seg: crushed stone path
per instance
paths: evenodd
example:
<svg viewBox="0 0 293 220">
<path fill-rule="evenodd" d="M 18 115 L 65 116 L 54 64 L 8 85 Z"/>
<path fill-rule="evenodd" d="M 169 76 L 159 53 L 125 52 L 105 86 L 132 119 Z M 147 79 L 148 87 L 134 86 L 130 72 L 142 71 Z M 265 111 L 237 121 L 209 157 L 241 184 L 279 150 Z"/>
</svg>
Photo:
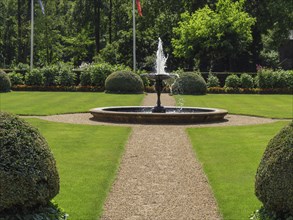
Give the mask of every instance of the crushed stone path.
<svg viewBox="0 0 293 220">
<path fill-rule="evenodd" d="M 191 144 L 184 128 L 179 126 L 149 125 L 138 125 L 133 127 L 132 133 L 126 147 L 124 155 L 121 162 L 119 172 L 104 206 L 104 211 L 101 220 L 123 219 L 132 220 L 141 219 L 145 220 L 150 219 L 170 220 L 189 219 L 208 220 L 221 219 L 214 197 L 206 177 L 203 172 L 201 165 L 197 161 L 192 150 Z M 173 97 L 166 95 L 162 95 L 162 101 L 166 106 L 175 104 Z M 155 98 L 151 95 L 147 95 L 142 105 L 152 105 Z"/>
</svg>

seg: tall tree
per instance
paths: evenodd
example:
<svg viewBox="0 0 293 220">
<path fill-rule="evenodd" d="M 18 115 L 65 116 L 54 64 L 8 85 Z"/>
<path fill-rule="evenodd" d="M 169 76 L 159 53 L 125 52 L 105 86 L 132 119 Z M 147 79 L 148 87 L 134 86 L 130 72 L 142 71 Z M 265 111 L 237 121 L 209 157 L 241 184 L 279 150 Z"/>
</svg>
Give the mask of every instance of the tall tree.
<svg viewBox="0 0 293 220">
<path fill-rule="evenodd" d="M 233 2 L 230 0 L 219 0 L 216 6 L 215 10 L 213 10 L 208 6 L 198 10 L 190 16 L 187 12 L 182 15 L 182 20 L 177 28 L 174 28 L 174 32 L 177 37 L 172 40 L 175 56 L 191 59 L 198 58 L 198 59 L 207 58 L 209 61 L 211 66 L 218 60 L 227 57 L 230 59 L 234 57 L 242 51 L 244 51 L 252 41 L 251 28 L 255 21 L 255 20 L 246 13 L 243 9 L 243 1 Z"/>
</svg>

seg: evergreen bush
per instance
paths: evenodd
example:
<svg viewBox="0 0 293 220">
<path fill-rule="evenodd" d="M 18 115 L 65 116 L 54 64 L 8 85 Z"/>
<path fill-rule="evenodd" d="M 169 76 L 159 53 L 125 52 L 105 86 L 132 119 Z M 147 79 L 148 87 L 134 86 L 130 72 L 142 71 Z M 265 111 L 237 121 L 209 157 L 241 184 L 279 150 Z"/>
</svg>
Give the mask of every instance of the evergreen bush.
<svg viewBox="0 0 293 220">
<path fill-rule="evenodd" d="M 144 87 L 141 77 L 136 74 L 129 71 L 118 71 L 113 73 L 108 76 L 105 82 L 105 91 L 109 93 L 135 93 L 133 94 L 143 93 Z"/>
<path fill-rule="evenodd" d="M 50 66 L 47 66 L 41 69 L 42 74 L 44 79 L 44 85 L 47 86 L 56 86 L 57 82 L 58 74 L 59 70 L 58 72 L 58 67 L 54 65 Z"/>
<path fill-rule="evenodd" d="M 229 75 L 225 80 L 225 87 L 227 88 L 231 88 L 235 89 L 239 88 L 239 87 L 241 84 L 240 78 L 235 74 L 231 74 L 233 75 Z"/>
<path fill-rule="evenodd" d="M 254 80 L 252 76 L 246 73 L 242 74 L 241 74 L 240 78 L 241 84 L 241 88 L 245 88 L 249 89 L 254 88 Z"/>
<path fill-rule="evenodd" d="M 8 113 L 0 112 L 0 144 L 1 165 L 0 168 L 0 214 L 7 213 L 20 213 L 33 210 L 37 207 L 48 205 L 51 199 L 55 197 L 59 191 L 59 177 L 56 166 L 55 160 L 46 141 L 37 129 L 33 127 L 23 120 L 15 116 Z"/>
<path fill-rule="evenodd" d="M 18 73 L 14 71 L 8 74 L 8 75 L 10 79 L 11 83 L 12 86 L 19 85 L 23 85 L 24 83 L 24 76 L 20 73 Z"/>
<path fill-rule="evenodd" d="M 56 82 L 57 80 L 57 85 L 64 86 L 71 86 L 75 85 L 76 75 L 72 70 L 73 69 L 72 66 L 64 64 L 60 64 L 58 68 L 58 74 Z"/>
<path fill-rule="evenodd" d="M 25 84 L 31 86 L 39 86 L 43 85 L 43 81 L 44 81 L 43 75 L 39 68 L 36 68 L 26 74 L 25 77 Z"/>
<path fill-rule="evenodd" d="M 91 75 L 89 71 L 83 71 L 80 75 L 80 85 L 83 86 L 90 86 L 92 84 L 91 81 Z"/>
<path fill-rule="evenodd" d="M 105 81 L 108 76 L 113 72 L 114 72 L 114 70 L 113 66 L 107 63 L 100 63 L 98 64 L 94 64 L 89 67 L 88 70 L 90 72 L 91 78 L 91 82 L 93 86 L 103 87 L 105 85 Z"/>
<path fill-rule="evenodd" d="M 4 71 L 0 70 L 0 92 L 9 92 L 11 88 L 11 83 L 9 77 Z"/>
<path fill-rule="evenodd" d="M 214 74 L 209 74 L 208 78 L 207 79 L 207 86 L 208 88 L 213 87 L 218 87 L 220 86 L 220 82 L 217 76 L 213 75 Z"/>
<path fill-rule="evenodd" d="M 172 92 L 175 94 L 190 94 L 203 95 L 207 93 L 207 86 L 205 81 L 202 76 L 197 73 L 187 73 L 182 72 L 184 73 L 179 73 L 179 77 L 175 82 L 172 87 Z"/>
<path fill-rule="evenodd" d="M 293 216 L 293 147 L 293 122 L 283 128 L 269 143 L 265 151 L 256 173 L 255 189 L 255 193 L 258 198 L 263 204 L 266 210 L 274 212 L 281 217 L 285 214 L 289 214 Z"/>
</svg>

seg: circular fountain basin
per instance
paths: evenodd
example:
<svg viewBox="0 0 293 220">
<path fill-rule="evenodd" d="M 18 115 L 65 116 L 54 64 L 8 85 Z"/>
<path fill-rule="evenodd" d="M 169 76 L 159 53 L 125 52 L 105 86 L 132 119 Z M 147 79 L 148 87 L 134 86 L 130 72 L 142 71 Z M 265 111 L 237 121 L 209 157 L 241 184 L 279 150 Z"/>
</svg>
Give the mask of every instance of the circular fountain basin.
<svg viewBox="0 0 293 220">
<path fill-rule="evenodd" d="M 193 124 L 209 122 L 216 122 L 223 121 L 225 116 L 228 112 L 222 109 L 209 108 L 189 107 L 164 107 L 167 113 L 151 113 L 154 107 L 148 106 L 120 106 L 116 107 L 111 107 L 95 108 L 90 110 L 90 112 L 93 116 L 93 120 L 105 122 L 122 123 L 150 124 Z"/>
</svg>

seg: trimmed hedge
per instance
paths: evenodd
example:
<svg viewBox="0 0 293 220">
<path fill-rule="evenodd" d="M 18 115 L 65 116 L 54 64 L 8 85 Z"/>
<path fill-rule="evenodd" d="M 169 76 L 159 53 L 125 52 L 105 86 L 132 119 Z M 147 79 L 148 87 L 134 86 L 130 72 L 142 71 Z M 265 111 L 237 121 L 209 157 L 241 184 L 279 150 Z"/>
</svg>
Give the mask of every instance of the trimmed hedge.
<svg viewBox="0 0 293 220">
<path fill-rule="evenodd" d="M 259 166 L 256 174 L 255 189 L 255 193 L 258 198 L 263 204 L 266 210 L 272 211 L 276 213 L 281 217 L 286 213 L 288 213 L 293 216 L 293 147 L 293 121 L 288 126 L 284 127 L 269 143 L 265 151 L 262 159 Z"/>
<path fill-rule="evenodd" d="M 51 199 L 55 197 L 59 191 L 59 177 L 56 166 L 55 160 L 46 141 L 39 131 L 23 120 L 15 116 L 8 113 L 0 112 L 0 141 L 1 145 L 0 150 L 1 159 L 0 174 L 0 214 L 11 213 L 21 213 L 35 209 L 35 207 L 48 205 Z"/>
<path fill-rule="evenodd" d="M 120 71 L 112 73 L 108 76 L 105 82 L 105 92 L 110 93 L 125 93 L 136 94 L 143 93 L 144 89 L 144 85 L 142 80 L 141 77 L 134 73 L 127 71 Z"/>
<path fill-rule="evenodd" d="M 197 73 L 179 73 L 179 77 L 175 82 L 172 87 L 172 92 L 175 94 L 190 94 L 203 95 L 207 93 L 207 86 L 205 81 L 202 76 Z"/>
<path fill-rule="evenodd" d="M 220 86 L 220 82 L 217 76 L 213 75 L 214 74 L 209 74 L 208 78 L 207 79 L 207 86 L 208 88 L 213 87 L 218 87 Z"/>
<path fill-rule="evenodd" d="M 257 73 L 257 79 L 256 77 L 257 87 L 260 88 L 264 89 L 273 88 L 288 88 L 293 89 L 293 71 L 289 71 L 279 70 L 275 71 L 271 69 L 265 68 L 261 68 Z"/>
<path fill-rule="evenodd" d="M 10 80 L 8 76 L 4 71 L 0 70 L 0 92 L 9 92 L 11 88 L 11 84 Z"/>
<path fill-rule="evenodd" d="M 227 88 L 231 88 L 236 89 L 240 87 L 241 83 L 240 78 L 235 74 L 231 74 L 233 75 L 229 75 L 226 79 L 225 82 L 225 86 L 223 87 Z"/>
</svg>

